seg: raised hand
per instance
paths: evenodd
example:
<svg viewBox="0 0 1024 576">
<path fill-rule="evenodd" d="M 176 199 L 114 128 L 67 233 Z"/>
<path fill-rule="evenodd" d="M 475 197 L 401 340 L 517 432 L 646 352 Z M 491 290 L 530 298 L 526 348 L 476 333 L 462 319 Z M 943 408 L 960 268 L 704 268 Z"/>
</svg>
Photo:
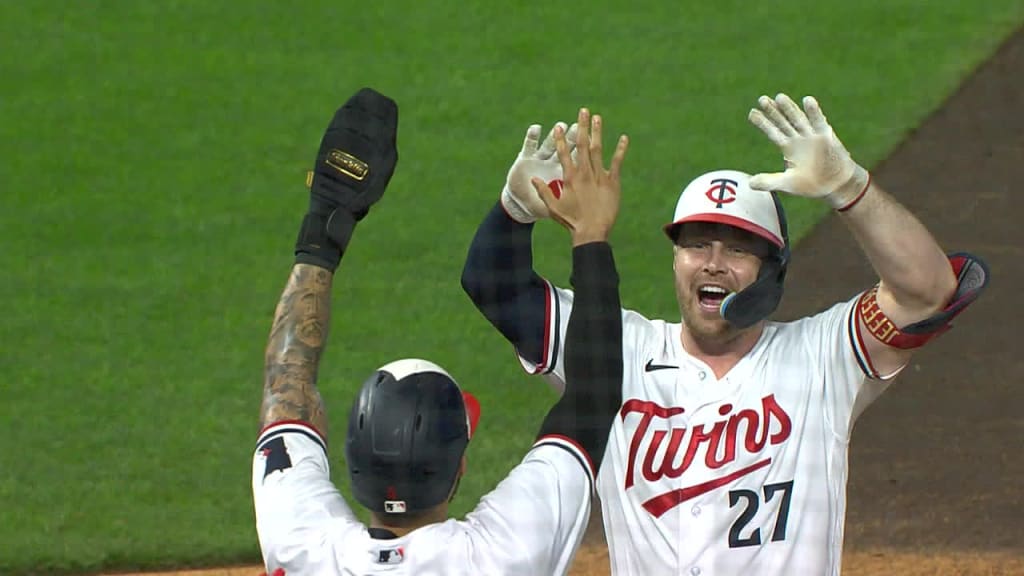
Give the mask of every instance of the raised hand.
<svg viewBox="0 0 1024 576">
<path fill-rule="evenodd" d="M 783 152 L 786 170 L 780 173 L 763 173 L 753 176 L 750 181 L 751 188 L 759 190 L 775 190 L 803 197 L 824 199 L 834 208 L 841 210 L 855 201 L 869 185 L 869 173 L 854 161 L 827 121 L 817 101 L 809 95 L 803 99 L 803 111 L 789 96 L 780 93 L 774 100 L 762 95 L 758 101 L 759 108 L 750 109 L 748 120 L 763 132 Z"/>
<path fill-rule="evenodd" d="M 521 223 L 530 223 L 549 216 L 548 210 L 531 183 L 531 178 L 537 177 L 547 182 L 553 182 L 562 178 L 562 167 L 555 153 L 555 129 L 566 131 L 566 123 L 558 122 L 549 132 L 543 143 L 539 142 L 542 129 L 541 125 L 535 124 L 528 128 L 521 151 L 508 172 L 506 183 L 501 195 L 502 205 L 509 216 Z M 575 147 L 577 124 L 573 124 L 567 131 L 565 137 L 570 153 Z"/>
<path fill-rule="evenodd" d="M 315 165 L 310 177 L 309 208 L 299 232 L 295 250 L 297 262 L 316 265 L 334 272 L 358 222 L 366 216 L 371 206 L 381 198 L 393 175 L 398 161 L 397 138 L 398 106 L 392 99 L 370 88 L 363 88 L 347 100 L 335 113 L 322 138 Z"/>
<path fill-rule="evenodd" d="M 575 156 L 562 126 L 556 126 L 554 130 L 555 147 L 563 175 L 562 185 L 553 189 L 543 178 L 534 177 L 530 180 L 552 217 L 571 232 L 574 246 L 590 242 L 607 240 L 618 214 L 620 198 L 620 171 L 628 146 L 628 138 L 624 135 L 620 136 L 608 170 L 604 169 L 602 146 L 602 118 L 598 115 L 592 116 L 587 108 L 581 108 L 578 115 Z"/>
</svg>

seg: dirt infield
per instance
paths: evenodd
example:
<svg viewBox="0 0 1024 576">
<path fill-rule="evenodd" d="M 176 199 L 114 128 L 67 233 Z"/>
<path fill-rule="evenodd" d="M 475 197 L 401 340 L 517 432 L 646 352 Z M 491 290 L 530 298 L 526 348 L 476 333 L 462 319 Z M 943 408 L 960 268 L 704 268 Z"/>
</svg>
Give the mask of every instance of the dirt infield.
<svg viewBox="0 0 1024 576">
<path fill-rule="evenodd" d="M 1024 574 L 1024 561 L 1021 557 L 1003 553 L 968 554 L 956 556 L 932 556 L 894 551 L 875 551 L 877 552 L 847 554 L 844 558 L 844 576 L 878 576 L 882 575 L 919 576 L 1013 576 Z M 598 547 L 583 548 L 574 565 L 571 576 L 588 576 L 608 573 L 606 551 Z M 158 575 L 148 574 L 121 574 L 116 576 L 261 576 L 264 572 L 258 567 L 236 567 L 230 568 L 169 572 Z"/>
<path fill-rule="evenodd" d="M 1014 187 L 1024 181 L 1024 33 L 1017 33 L 939 110 L 874 171 L 875 179 L 923 220 L 947 250 L 969 250 L 987 260 L 995 278 L 984 297 L 967 312 L 955 329 L 923 349 L 895 383 L 858 421 L 851 448 L 844 575 L 1024 575 L 1024 355 L 1017 350 L 1016 329 L 1023 324 L 1020 304 L 1013 304 L 1011 288 L 1024 282 L 1024 235 L 1019 230 L 1024 204 Z M 805 315 L 848 296 L 873 281 L 873 273 L 842 223 L 830 218 L 817 227 L 798 247 L 787 282 L 787 293 L 777 318 L 784 319 Z M 580 550 L 572 574 L 579 576 L 608 574 L 607 554 L 596 514 L 586 545 Z M 247 567 L 170 573 L 179 576 L 257 576 L 261 569 Z"/>
<path fill-rule="evenodd" d="M 1018 576 L 1024 574 L 1024 555 L 1007 552 L 962 552 L 954 554 L 941 554 L 917 553 L 886 549 L 878 549 L 870 551 L 844 553 L 843 572 L 844 576 L 880 576 L 884 575 L 915 576 Z M 580 549 L 569 576 L 595 576 L 608 574 L 608 550 L 601 545 L 590 544 Z M 186 570 L 157 573 L 108 574 L 107 576 L 265 576 L 265 572 L 259 566 L 243 566 L 208 569 Z"/>
</svg>

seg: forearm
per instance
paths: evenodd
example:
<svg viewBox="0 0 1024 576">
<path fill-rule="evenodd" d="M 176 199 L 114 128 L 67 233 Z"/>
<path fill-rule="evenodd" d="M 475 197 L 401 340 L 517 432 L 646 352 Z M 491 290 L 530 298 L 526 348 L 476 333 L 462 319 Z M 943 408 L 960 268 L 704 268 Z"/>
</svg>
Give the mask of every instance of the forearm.
<svg viewBox="0 0 1024 576">
<path fill-rule="evenodd" d="M 881 280 L 878 302 L 896 325 L 906 325 L 926 318 L 946 305 L 956 288 L 956 279 L 946 256 L 932 235 L 916 217 L 873 182 L 862 198 L 851 208 L 840 213 L 842 219 L 850 229 Z"/>
<path fill-rule="evenodd" d="M 546 287 L 543 279 L 533 270 L 532 249 L 532 224 L 522 224 L 513 220 L 506 215 L 500 204 L 496 203 L 479 227 L 472 241 L 463 270 L 461 281 L 463 289 L 483 315 L 513 344 L 524 358 L 536 363 L 541 362 L 544 344 Z"/>
<path fill-rule="evenodd" d="M 262 428 L 283 420 L 301 420 L 311 423 L 326 439 L 327 423 L 323 403 L 316 385 L 319 362 L 327 338 L 330 316 L 330 295 L 333 273 L 325 268 L 308 264 L 295 264 L 277 307 L 265 354 L 265 381 L 260 423 Z"/>
<path fill-rule="evenodd" d="M 618 277 L 611 248 L 606 242 L 593 242 L 573 248 L 572 283 L 576 293 L 567 329 L 565 347 L 565 362 L 566 386 L 563 396 L 551 410 L 543 423 L 540 436 L 555 434 L 572 438 L 589 454 L 596 468 L 600 467 L 610 430 L 622 401 L 623 362 L 622 319 Z"/>
</svg>

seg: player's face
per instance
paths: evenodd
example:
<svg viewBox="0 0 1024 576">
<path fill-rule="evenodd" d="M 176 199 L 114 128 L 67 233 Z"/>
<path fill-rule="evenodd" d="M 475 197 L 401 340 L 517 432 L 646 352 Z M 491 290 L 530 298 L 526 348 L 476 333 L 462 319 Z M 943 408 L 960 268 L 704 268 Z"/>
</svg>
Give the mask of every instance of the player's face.
<svg viewBox="0 0 1024 576">
<path fill-rule="evenodd" d="M 767 242 L 750 233 L 728 225 L 708 223 L 688 223 L 683 226 L 674 250 L 674 270 L 676 294 L 683 320 L 694 337 L 708 339 L 720 339 L 736 332 L 720 314 L 719 310 L 722 301 L 727 294 L 744 289 L 756 280 L 763 257 L 767 256 L 769 248 Z"/>
</svg>

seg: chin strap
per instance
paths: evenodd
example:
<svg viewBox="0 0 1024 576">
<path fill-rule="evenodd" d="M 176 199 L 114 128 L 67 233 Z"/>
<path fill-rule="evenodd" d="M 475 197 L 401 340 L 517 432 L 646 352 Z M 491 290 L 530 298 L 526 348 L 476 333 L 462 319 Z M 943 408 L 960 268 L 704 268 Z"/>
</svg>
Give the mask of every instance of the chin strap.
<svg viewBox="0 0 1024 576">
<path fill-rule="evenodd" d="M 857 304 L 857 311 L 868 331 L 879 341 L 895 348 L 906 349 L 917 348 L 952 328 L 950 322 L 970 304 L 975 301 L 987 285 L 990 277 L 988 266 L 982 259 L 968 253 L 953 253 L 948 256 L 952 268 L 957 277 L 958 285 L 949 303 L 946 307 L 927 319 L 899 328 L 886 316 L 877 303 L 877 285 L 863 294 Z"/>
</svg>

